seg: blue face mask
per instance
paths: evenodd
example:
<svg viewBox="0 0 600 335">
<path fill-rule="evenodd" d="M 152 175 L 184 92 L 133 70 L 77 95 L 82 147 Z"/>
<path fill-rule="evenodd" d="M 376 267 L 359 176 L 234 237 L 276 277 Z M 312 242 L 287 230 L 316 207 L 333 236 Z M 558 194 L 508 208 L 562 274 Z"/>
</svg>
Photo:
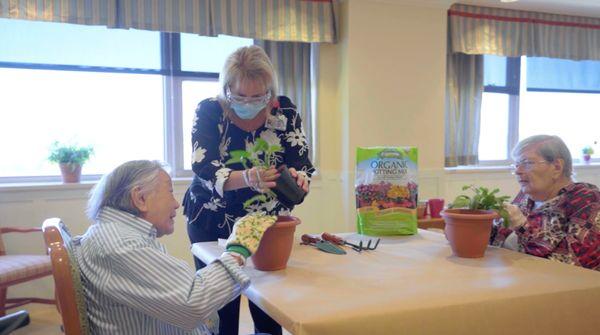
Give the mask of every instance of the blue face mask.
<svg viewBox="0 0 600 335">
<path fill-rule="evenodd" d="M 235 111 L 236 115 L 242 119 L 247 120 L 254 119 L 258 115 L 261 110 L 265 108 L 270 100 L 271 96 L 270 90 L 266 92 L 264 96 L 248 97 L 236 95 L 232 93 L 230 87 L 226 87 L 226 96 L 231 108 Z"/>
<path fill-rule="evenodd" d="M 260 111 L 266 107 L 267 103 L 262 102 L 248 103 L 241 104 L 239 103 L 232 102 L 229 104 L 239 118 L 246 120 L 254 119 L 258 115 Z"/>
</svg>

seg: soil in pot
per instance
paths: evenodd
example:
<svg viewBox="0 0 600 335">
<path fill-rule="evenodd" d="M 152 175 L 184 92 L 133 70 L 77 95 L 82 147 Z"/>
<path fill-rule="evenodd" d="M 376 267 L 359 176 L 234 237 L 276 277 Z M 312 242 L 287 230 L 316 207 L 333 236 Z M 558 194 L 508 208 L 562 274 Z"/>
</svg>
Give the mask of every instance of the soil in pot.
<svg viewBox="0 0 600 335">
<path fill-rule="evenodd" d="M 500 216 L 494 211 L 482 210 L 452 209 L 448 209 L 440 213 L 445 221 L 445 235 L 450 244 L 454 254 L 459 257 L 470 258 L 478 258 L 483 257 L 489 241 L 493 220 Z"/>
<path fill-rule="evenodd" d="M 252 256 L 252 261 L 256 269 L 264 271 L 274 271 L 286 268 L 291 252 L 294 241 L 294 233 L 297 225 L 302 222 L 296 217 L 290 216 L 279 216 L 275 224 L 266 230 L 256 251 Z"/>
<path fill-rule="evenodd" d="M 59 165 L 61 171 L 62 179 L 64 183 L 77 183 L 80 181 L 81 173 L 81 165 L 77 164 L 61 163 Z"/>
<path fill-rule="evenodd" d="M 287 166 L 283 165 L 278 168 L 278 170 L 280 173 L 280 177 L 276 181 L 276 186 L 272 189 L 277 196 L 278 201 L 288 208 L 292 208 L 293 206 L 301 203 L 306 195 L 306 193 L 301 187 L 297 185 L 296 179 L 291 175 Z"/>
</svg>

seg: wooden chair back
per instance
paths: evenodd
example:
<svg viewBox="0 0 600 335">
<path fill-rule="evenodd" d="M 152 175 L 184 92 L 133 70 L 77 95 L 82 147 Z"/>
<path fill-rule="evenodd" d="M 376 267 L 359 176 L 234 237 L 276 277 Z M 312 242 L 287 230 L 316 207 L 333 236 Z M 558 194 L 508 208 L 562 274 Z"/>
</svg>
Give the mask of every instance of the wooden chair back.
<svg viewBox="0 0 600 335">
<path fill-rule="evenodd" d="M 52 218 L 44 221 L 42 228 L 46 244 L 49 249 L 49 253 L 51 257 L 59 310 L 62 318 L 64 331 L 66 335 L 77 335 L 81 334 L 85 335 L 89 334 L 89 327 L 80 272 L 76 260 L 73 256 L 73 251 L 71 245 L 71 236 L 68 230 L 62 221 L 58 218 Z"/>
</svg>

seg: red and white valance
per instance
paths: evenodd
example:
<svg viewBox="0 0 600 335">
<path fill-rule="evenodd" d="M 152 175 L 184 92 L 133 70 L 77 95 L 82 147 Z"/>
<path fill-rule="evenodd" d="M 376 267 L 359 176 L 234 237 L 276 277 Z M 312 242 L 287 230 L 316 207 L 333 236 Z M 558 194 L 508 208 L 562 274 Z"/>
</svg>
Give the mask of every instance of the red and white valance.
<svg viewBox="0 0 600 335">
<path fill-rule="evenodd" d="M 471 6 L 458 4 L 453 6 L 448 10 L 449 26 L 449 51 L 470 54 L 490 54 L 513 57 L 524 55 L 528 56 L 558 58 L 577 60 L 600 60 L 600 19 L 593 18 L 494 8 Z"/>
</svg>

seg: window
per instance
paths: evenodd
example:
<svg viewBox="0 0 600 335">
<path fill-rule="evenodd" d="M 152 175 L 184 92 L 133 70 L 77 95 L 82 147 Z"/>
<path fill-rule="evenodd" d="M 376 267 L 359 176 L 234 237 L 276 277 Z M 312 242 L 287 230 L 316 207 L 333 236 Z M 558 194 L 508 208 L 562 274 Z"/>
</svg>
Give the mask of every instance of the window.
<svg viewBox="0 0 600 335">
<path fill-rule="evenodd" d="M 103 27 L 4 19 L 0 19 L 0 38 L 3 42 L 0 51 L 0 150 L 0 182 L 58 180 L 59 169 L 46 160 L 51 143 L 56 140 L 94 146 L 96 155 L 84 167 L 84 175 L 101 175 L 122 162 L 133 159 L 157 159 L 167 161 L 173 168 L 177 176 L 191 175 L 190 129 L 196 104 L 205 98 L 215 96 L 218 90 L 218 74 L 227 55 L 240 46 L 254 44 L 252 39 L 223 36 L 215 37 L 204 37 L 188 34 L 173 34 L 134 30 L 108 29 Z"/>
<path fill-rule="evenodd" d="M 600 85 L 600 61 L 576 61 L 528 57 L 512 58 L 484 55 L 484 90 L 481 109 L 481 126 L 479 144 L 479 159 L 483 165 L 498 165 L 507 164 L 511 160 L 510 153 L 519 140 L 538 134 L 551 134 L 560 136 L 568 146 L 575 162 L 581 160 L 581 151 L 584 146 L 591 145 L 596 152 L 600 152 L 600 132 L 596 129 L 600 121 Z"/>
</svg>

